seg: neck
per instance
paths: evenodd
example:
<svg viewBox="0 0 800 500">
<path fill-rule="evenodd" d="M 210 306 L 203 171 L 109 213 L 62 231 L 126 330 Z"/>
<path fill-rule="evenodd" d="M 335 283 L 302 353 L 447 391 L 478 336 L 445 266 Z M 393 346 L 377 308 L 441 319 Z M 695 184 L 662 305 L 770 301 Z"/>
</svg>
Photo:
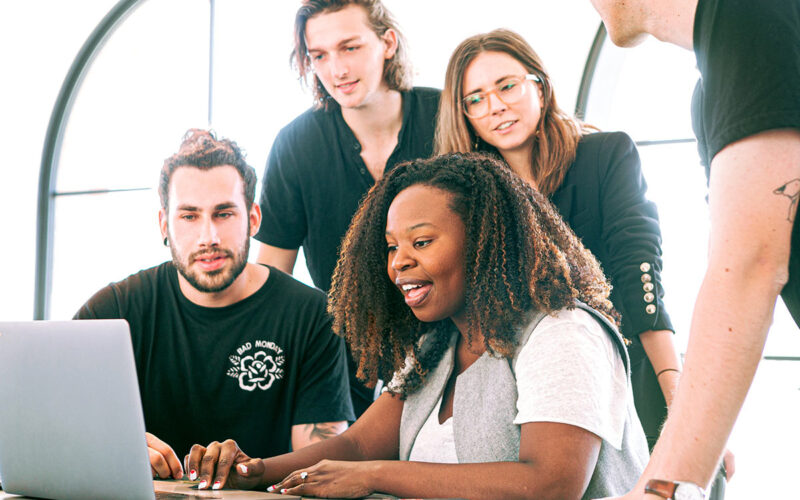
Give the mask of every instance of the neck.
<svg viewBox="0 0 800 500">
<path fill-rule="evenodd" d="M 372 136 L 383 136 L 396 137 L 402 125 L 402 94 L 398 91 L 388 89 L 371 97 L 369 102 L 355 108 L 341 108 L 343 118 L 356 137 L 363 144 L 362 138 Z"/>
<path fill-rule="evenodd" d="M 533 187 L 537 188 L 536 180 L 534 178 L 532 170 L 533 154 L 532 147 L 525 147 L 510 151 L 504 151 L 502 155 L 504 159 L 517 176 Z"/>
<path fill-rule="evenodd" d="M 693 50 L 694 21 L 695 14 L 699 0 L 673 0 L 669 1 L 662 1 L 650 2 L 648 9 L 644 14 L 643 20 L 646 31 L 661 41 L 677 45 L 688 50 Z"/>
<path fill-rule="evenodd" d="M 178 277 L 180 289 L 184 296 L 193 303 L 203 307 L 216 308 L 232 305 L 250 296 L 263 286 L 269 276 L 269 267 L 248 263 L 238 277 L 226 289 L 216 292 L 204 292 L 196 289 L 178 272 Z"/>
</svg>

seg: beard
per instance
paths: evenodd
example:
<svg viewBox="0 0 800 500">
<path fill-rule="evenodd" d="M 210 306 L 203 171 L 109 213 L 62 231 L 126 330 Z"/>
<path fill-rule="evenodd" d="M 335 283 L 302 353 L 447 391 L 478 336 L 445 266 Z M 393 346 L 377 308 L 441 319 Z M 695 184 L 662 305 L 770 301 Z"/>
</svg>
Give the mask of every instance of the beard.
<svg viewBox="0 0 800 500">
<path fill-rule="evenodd" d="M 171 244 L 170 249 L 173 263 L 179 272 L 194 289 L 206 293 L 214 293 L 222 291 L 229 287 L 243 271 L 246 266 L 249 253 L 250 241 L 249 236 L 237 251 L 218 247 L 212 247 L 194 252 L 185 259 L 178 255 L 176 249 Z M 211 252 L 223 254 L 230 259 L 230 264 L 222 268 L 208 272 L 192 270 L 190 266 L 197 258 Z"/>
</svg>

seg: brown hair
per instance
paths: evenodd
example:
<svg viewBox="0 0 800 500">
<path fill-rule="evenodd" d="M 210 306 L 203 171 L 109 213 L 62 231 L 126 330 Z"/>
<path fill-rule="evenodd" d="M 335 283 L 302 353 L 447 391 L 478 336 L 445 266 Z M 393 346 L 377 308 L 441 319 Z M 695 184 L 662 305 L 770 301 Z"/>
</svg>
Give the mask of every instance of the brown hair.
<svg viewBox="0 0 800 500">
<path fill-rule="evenodd" d="M 189 166 L 204 170 L 229 165 L 235 168 L 243 180 L 243 193 L 248 213 L 253 206 L 257 178 L 255 170 L 245 161 L 245 155 L 234 141 L 227 139 L 217 139 L 213 131 L 198 129 L 190 129 L 185 134 L 179 151 L 165 160 L 160 174 L 159 193 L 162 209 L 168 211 L 168 203 L 169 183 L 174 172 L 178 167 Z"/>
<path fill-rule="evenodd" d="M 305 39 L 306 24 L 310 18 L 322 13 L 336 12 L 350 5 L 357 5 L 363 8 L 367 14 L 369 26 L 379 38 L 383 36 L 387 30 L 392 29 L 397 35 L 397 48 L 393 57 L 385 61 L 383 78 L 390 89 L 402 91 L 410 89 L 412 84 L 412 73 L 407 51 L 407 42 L 391 12 L 384 6 L 381 0 L 304 0 L 302 5 L 296 14 L 294 36 L 294 47 L 291 53 L 290 59 L 294 68 L 298 71 L 300 80 L 313 89 L 315 107 L 327 107 L 330 95 L 313 72 Z M 313 82 L 309 82 L 309 76 Z"/>
<path fill-rule="evenodd" d="M 594 128 L 569 115 L 558 107 L 549 77 L 540 58 L 528 43 L 517 33 L 504 29 L 499 29 L 486 33 L 473 36 L 463 41 L 454 51 L 448 64 L 440 105 L 435 140 L 435 150 L 437 154 L 456 152 L 483 151 L 497 153 L 493 147 L 480 139 L 465 117 L 462 106 L 463 78 L 469 64 L 482 52 L 501 52 L 509 55 L 522 64 L 526 71 L 537 76 L 540 80 L 543 105 L 535 142 L 531 172 L 539 190 L 546 196 L 550 196 L 561 184 L 567 171 L 574 160 L 578 143 L 582 135 Z"/>
<path fill-rule="evenodd" d="M 358 365 L 357 377 L 373 384 L 378 379 L 391 380 L 394 372 L 403 380 L 390 388 L 402 395 L 410 394 L 420 387 L 428 371 L 436 366 L 448 344 L 453 325 L 449 319 L 433 323 L 424 323 L 417 319 L 388 275 L 385 233 L 388 209 L 399 192 L 419 183 L 452 193 L 450 207 L 464 222 L 466 232 L 464 254 L 465 278 L 465 299 L 469 332 L 481 332 L 486 350 L 495 355 L 510 356 L 516 345 L 516 332 L 529 312 L 534 310 L 550 313 L 575 306 L 575 300 L 581 300 L 613 319 L 617 317 L 608 298 L 610 288 L 596 260 L 562 220 L 553 206 L 542 194 L 525 183 L 504 164 L 486 155 L 474 153 L 458 153 L 402 163 L 384 175 L 368 193 L 355 215 L 342 243 L 341 253 L 333 276 L 328 307 L 333 317 L 333 330 L 345 338 Z M 426 333 L 433 336 L 433 348 L 421 351 L 419 338 Z"/>
</svg>

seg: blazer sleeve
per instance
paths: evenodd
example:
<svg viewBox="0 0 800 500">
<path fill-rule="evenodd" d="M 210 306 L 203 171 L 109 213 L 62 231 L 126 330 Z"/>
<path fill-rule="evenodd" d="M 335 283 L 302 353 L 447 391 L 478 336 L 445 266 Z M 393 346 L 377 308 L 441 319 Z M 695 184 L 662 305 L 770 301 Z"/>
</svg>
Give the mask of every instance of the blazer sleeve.
<svg viewBox="0 0 800 500">
<path fill-rule="evenodd" d="M 632 337 L 649 330 L 674 330 L 668 314 L 663 303 L 664 290 L 661 281 L 662 259 L 661 234 L 656 205 L 646 198 L 647 185 L 641 170 L 641 164 L 635 145 L 629 136 L 623 133 L 606 134 L 599 152 L 599 190 L 601 221 L 601 238 L 606 248 L 606 258 L 603 262 L 603 267 L 613 286 L 611 299 L 622 315 L 622 331 L 625 336 Z"/>
</svg>

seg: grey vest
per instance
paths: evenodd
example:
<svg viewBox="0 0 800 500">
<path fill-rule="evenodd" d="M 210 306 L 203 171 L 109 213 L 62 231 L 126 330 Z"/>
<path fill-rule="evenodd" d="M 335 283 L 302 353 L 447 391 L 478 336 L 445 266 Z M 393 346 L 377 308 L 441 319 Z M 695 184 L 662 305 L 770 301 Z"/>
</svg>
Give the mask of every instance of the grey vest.
<svg viewBox="0 0 800 500">
<path fill-rule="evenodd" d="M 457 456 L 460 463 L 519 461 L 520 427 L 512 423 L 516 415 L 517 389 L 514 368 L 516 353 L 512 359 L 494 357 L 486 352 L 460 375 L 455 390 L 453 408 L 453 430 Z M 583 499 L 623 495 L 635 485 L 649 458 L 646 440 L 635 410 L 630 392 L 630 365 L 628 355 L 621 336 L 614 325 L 601 314 L 583 303 L 576 305 L 592 314 L 604 327 L 620 353 L 627 373 L 629 396 L 621 450 L 617 450 L 607 442 L 602 441 L 597 463 Z M 399 442 L 399 459 L 408 460 L 416 436 L 442 396 L 446 384 L 453 370 L 455 345 L 459 334 L 456 330 L 451 337 L 449 347 L 436 368 L 429 373 L 424 386 L 406 399 L 401 419 Z M 535 313 L 519 335 L 517 352 L 524 345 L 545 314 Z"/>
</svg>

